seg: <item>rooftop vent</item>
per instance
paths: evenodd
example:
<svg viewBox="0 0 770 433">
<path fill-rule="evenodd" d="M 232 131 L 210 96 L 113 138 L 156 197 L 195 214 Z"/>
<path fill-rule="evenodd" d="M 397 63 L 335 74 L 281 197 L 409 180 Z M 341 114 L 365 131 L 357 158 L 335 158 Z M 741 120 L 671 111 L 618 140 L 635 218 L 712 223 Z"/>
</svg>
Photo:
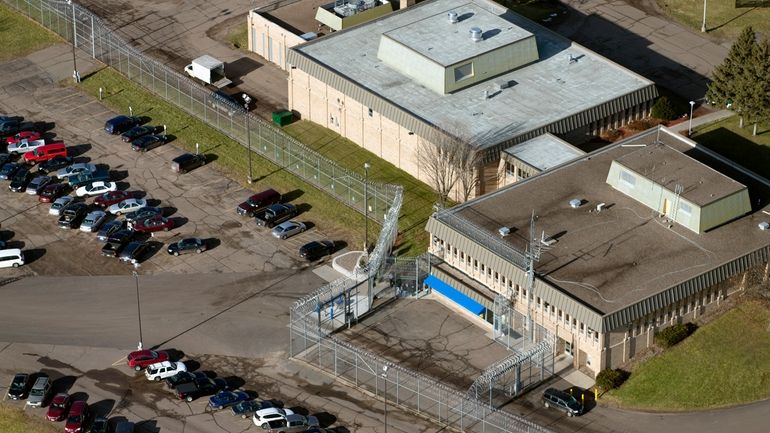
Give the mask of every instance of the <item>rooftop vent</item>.
<svg viewBox="0 0 770 433">
<path fill-rule="evenodd" d="M 603 203 L 599 203 L 596 207 L 596 211 L 598 212 L 602 212 L 601 211 L 606 208 L 606 203 L 602 202 Z"/>
<path fill-rule="evenodd" d="M 454 24 L 458 22 L 458 16 L 457 12 L 452 11 L 447 13 L 449 23 Z"/>
<path fill-rule="evenodd" d="M 502 227 L 498 229 L 498 232 L 501 237 L 505 237 L 509 235 L 511 232 L 510 228 L 508 227 Z"/>
<path fill-rule="evenodd" d="M 569 201 L 569 203 L 570 207 L 574 209 L 580 207 L 582 203 L 582 200 L 577 198 L 575 198 Z"/>
<path fill-rule="evenodd" d="M 766 222 L 762 222 L 758 224 L 759 229 L 765 231 L 769 229 L 770 229 L 770 223 Z"/>
<path fill-rule="evenodd" d="M 483 40 L 482 34 L 482 30 L 478 27 L 472 27 L 469 32 L 471 38 L 474 42 L 478 42 Z"/>
</svg>

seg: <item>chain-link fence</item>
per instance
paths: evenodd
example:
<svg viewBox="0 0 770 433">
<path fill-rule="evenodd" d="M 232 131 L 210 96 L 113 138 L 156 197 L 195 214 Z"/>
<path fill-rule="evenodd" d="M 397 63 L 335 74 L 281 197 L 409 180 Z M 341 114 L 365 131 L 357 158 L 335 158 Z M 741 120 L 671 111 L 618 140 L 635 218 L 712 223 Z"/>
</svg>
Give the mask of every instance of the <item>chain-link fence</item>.
<svg viewBox="0 0 770 433">
<path fill-rule="evenodd" d="M 1 0 L 69 41 L 96 59 L 112 67 L 130 79 L 167 101 L 201 120 L 241 144 L 329 194 L 341 202 L 379 222 L 383 222 L 398 188 L 392 185 L 367 182 L 364 176 L 347 169 L 328 159 L 289 136 L 274 126 L 236 106 L 231 107 L 213 98 L 211 91 L 189 78 L 150 58 L 132 47 L 123 39 L 110 30 L 99 18 L 86 9 L 76 4 L 53 0 Z M 244 159 L 250 157 L 244 149 Z M 369 210 L 365 212 L 365 202 Z"/>
</svg>

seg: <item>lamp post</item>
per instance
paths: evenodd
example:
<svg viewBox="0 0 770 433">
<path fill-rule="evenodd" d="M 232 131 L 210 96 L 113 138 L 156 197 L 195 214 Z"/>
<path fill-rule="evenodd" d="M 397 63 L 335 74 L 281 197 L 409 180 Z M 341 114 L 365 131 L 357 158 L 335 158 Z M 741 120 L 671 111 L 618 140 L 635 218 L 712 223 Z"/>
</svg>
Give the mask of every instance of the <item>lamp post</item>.
<svg viewBox="0 0 770 433">
<path fill-rule="evenodd" d="M 247 139 L 248 159 L 248 176 L 247 183 L 251 185 L 253 181 L 252 168 L 252 152 L 251 148 L 250 129 L 250 123 L 248 111 L 245 116 L 246 120 Z"/>
<path fill-rule="evenodd" d="M 67 0 L 67 4 L 71 5 L 72 11 L 73 32 L 72 47 L 73 69 L 73 78 L 76 84 L 80 82 L 80 77 L 77 69 L 76 60 L 76 55 L 75 50 L 77 34 L 76 31 L 76 26 L 75 5 L 72 0 Z"/>
<path fill-rule="evenodd" d="M 365 219 L 365 242 L 364 249 L 367 255 L 368 253 L 368 248 L 369 244 L 368 239 L 368 172 L 371 165 L 367 162 L 365 162 L 364 165 L 365 174 L 364 195 Z"/>
<path fill-rule="evenodd" d="M 139 337 L 138 350 L 142 350 L 143 346 L 142 340 L 143 340 L 141 320 L 140 298 L 139 295 L 139 283 L 138 274 L 135 269 L 132 273 L 134 277 L 135 281 L 136 293 L 137 307 L 138 317 L 139 333 Z M 138 264 L 136 264 L 134 268 L 138 268 Z"/>
<path fill-rule="evenodd" d="M 695 101 L 689 101 L 690 107 L 691 107 L 690 111 L 689 122 L 688 132 L 688 136 L 689 138 L 692 134 L 692 122 L 693 112 Z"/>
<path fill-rule="evenodd" d="M 383 366 L 381 376 L 384 380 L 384 392 L 383 390 L 385 404 L 384 411 L 384 429 L 385 427 L 384 433 L 387 433 L 387 426 L 388 428 L 387 419 L 388 407 L 387 384 L 387 376 L 388 366 Z"/>
<path fill-rule="evenodd" d="M 701 32 L 705 32 L 707 31 L 706 26 L 706 18 L 707 4 L 707 0 L 704 0 L 703 13 L 703 17 L 701 29 Z"/>
</svg>

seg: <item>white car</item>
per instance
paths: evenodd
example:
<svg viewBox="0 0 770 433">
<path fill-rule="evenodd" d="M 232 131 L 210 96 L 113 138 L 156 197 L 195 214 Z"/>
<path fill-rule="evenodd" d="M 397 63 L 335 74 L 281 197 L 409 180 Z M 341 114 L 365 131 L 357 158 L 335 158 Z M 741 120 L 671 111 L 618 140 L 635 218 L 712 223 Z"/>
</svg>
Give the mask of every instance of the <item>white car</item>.
<svg viewBox="0 0 770 433">
<path fill-rule="evenodd" d="M 142 199 L 133 198 L 129 198 L 118 203 L 112 205 L 108 208 L 108 212 L 112 214 L 119 215 L 123 213 L 127 213 L 135 211 L 147 206 L 146 200 Z"/>
<path fill-rule="evenodd" d="M 78 197 L 98 195 L 108 192 L 112 192 L 117 190 L 117 185 L 115 182 L 107 181 L 94 181 L 90 183 L 80 187 L 74 192 Z"/>
<path fill-rule="evenodd" d="M 87 172 L 95 172 L 97 168 L 94 164 L 84 163 L 76 163 L 61 169 L 56 172 L 56 177 L 60 179 L 64 179 L 68 178 L 72 176 L 76 176 L 82 173 Z"/>
<path fill-rule="evenodd" d="M 71 196 L 64 196 L 56 199 L 51 205 L 49 212 L 50 215 L 56 215 L 56 216 L 60 215 L 62 209 L 67 205 L 71 203 L 75 198 Z"/>
<path fill-rule="evenodd" d="M 152 364 L 147 367 L 145 371 L 145 375 L 148 380 L 160 381 L 161 380 L 175 375 L 181 372 L 187 371 L 186 365 L 181 362 L 164 361 L 158 363 Z"/>
<path fill-rule="evenodd" d="M 12 144 L 7 145 L 7 153 L 11 154 L 16 153 L 25 153 L 33 150 L 46 144 L 44 139 L 35 140 L 21 139 L 18 143 Z"/>
<path fill-rule="evenodd" d="M 86 232 L 95 232 L 101 225 L 105 221 L 106 215 L 105 211 L 97 210 L 89 213 L 87 215 L 83 220 L 80 226 L 80 230 Z"/>
<path fill-rule="evenodd" d="M 271 421 L 280 420 L 286 421 L 286 415 L 293 415 L 294 413 L 291 409 L 287 409 L 272 407 L 259 410 L 253 414 L 253 422 L 256 426 L 260 427 L 265 424 Z"/>
</svg>

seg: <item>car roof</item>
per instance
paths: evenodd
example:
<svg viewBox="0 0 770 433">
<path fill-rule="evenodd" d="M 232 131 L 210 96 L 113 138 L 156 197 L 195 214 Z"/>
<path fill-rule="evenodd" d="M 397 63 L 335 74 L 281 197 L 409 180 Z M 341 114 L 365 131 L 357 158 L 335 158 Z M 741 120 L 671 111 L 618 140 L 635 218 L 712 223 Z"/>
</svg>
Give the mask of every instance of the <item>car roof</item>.
<svg viewBox="0 0 770 433">
<path fill-rule="evenodd" d="M 80 412 L 84 411 L 85 407 L 87 406 L 86 401 L 82 400 L 76 400 L 78 401 L 74 401 L 70 409 L 70 415 L 73 415 L 73 413 Z"/>
<path fill-rule="evenodd" d="M 170 367 L 174 366 L 174 363 L 171 362 L 167 360 L 165 361 L 164 361 L 156 363 L 150 365 L 149 368 L 153 368 Z"/>
</svg>

